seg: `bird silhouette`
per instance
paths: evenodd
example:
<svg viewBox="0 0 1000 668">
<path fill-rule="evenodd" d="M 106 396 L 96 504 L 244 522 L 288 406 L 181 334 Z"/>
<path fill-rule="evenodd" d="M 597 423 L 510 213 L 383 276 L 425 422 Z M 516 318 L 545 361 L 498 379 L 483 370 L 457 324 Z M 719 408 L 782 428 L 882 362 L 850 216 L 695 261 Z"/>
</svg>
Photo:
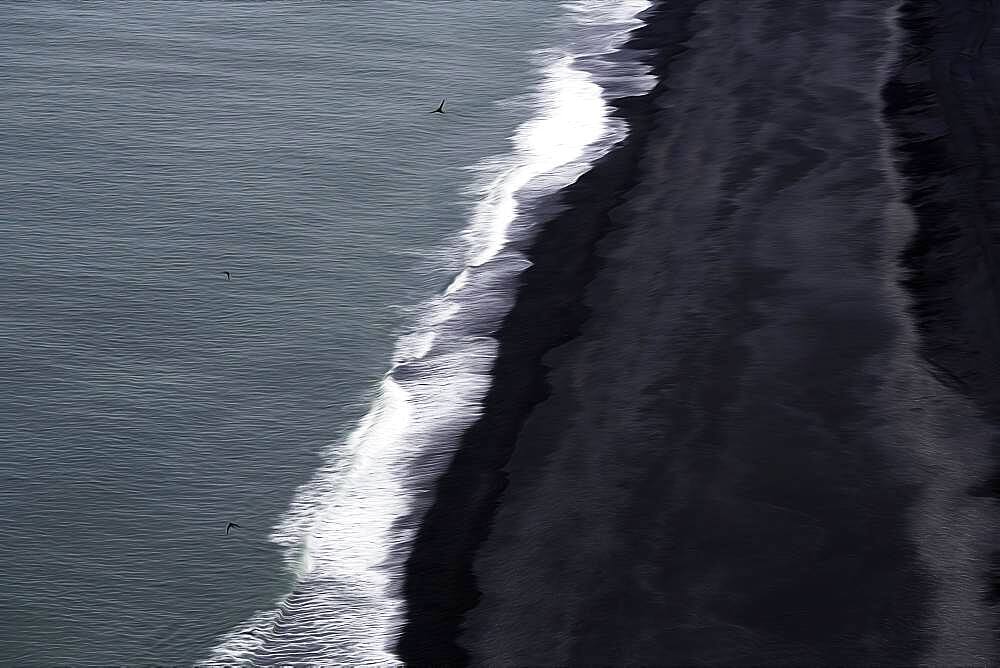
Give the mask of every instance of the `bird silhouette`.
<svg viewBox="0 0 1000 668">
<path fill-rule="evenodd" d="M 230 529 L 235 528 L 242 528 L 240 525 L 232 522 L 229 522 L 226 528 L 226 534 L 229 535 L 230 531 Z"/>
<path fill-rule="evenodd" d="M 226 278 L 226 280 L 231 280 L 231 275 L 229 271 L 224 271 L 223 273 L 225 274 Z"/>
<path fill-rule="evenodd" d="M 431 112 L 429 113 L 439 113 L 443 114 L 445 113 L 444 108 L 445 100 L 443 99 L 440 104 L 439 107 Z"/>
</svg>

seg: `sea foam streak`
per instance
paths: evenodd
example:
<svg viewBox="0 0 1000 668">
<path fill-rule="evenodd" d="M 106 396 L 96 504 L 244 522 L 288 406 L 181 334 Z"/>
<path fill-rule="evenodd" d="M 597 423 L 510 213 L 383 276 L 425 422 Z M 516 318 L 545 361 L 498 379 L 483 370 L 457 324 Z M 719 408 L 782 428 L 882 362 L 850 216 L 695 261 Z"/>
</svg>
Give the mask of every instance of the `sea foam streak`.
<svg viewBox="0 0 1000 668">
<path fill-rule="evenodd" d="M 614 95 L 647 91 L 654 81 L 642 64 L 608 63 L 603 77 L 599 74 L 600 55 L 615 51 L 640 22 L 636 15 L 650 4 L 646 1 L 582 0 L 565 5 L 578 30 L 567 51 L 541 53 L 543 80 L 533 95 L 536 116 L 516 130 L 511 154 L 483 162 L 474 169 L 485 174 L 477 193 L 479 202 L 463 235 L 466 248 L 466 267 L 443 292 L 423 305 L 412 331 L 398 340 L 392 367 L 382 380 L 371 409 L 345 441 L 329 447 L 323 468 L 298 493 L 270 539 L 282 546 L 297 582 L 292 593 L 223 637 L 205 664 L 398 664 L 392 652 L 402 621 L 404 603 L 398 592 L 406 553 L 433 482 L 450 461 L 460 435 L 479 415 L 498 344 L 491 336 L 512 304 L 517 277 L 530 263 L 507 245 L 513 230 L 528 223 L 518 220 L 519 205 L 569 185 L 625 135 L 625 124 L 609 116 L 607 83 L 614 80 Z"/>
</svg>

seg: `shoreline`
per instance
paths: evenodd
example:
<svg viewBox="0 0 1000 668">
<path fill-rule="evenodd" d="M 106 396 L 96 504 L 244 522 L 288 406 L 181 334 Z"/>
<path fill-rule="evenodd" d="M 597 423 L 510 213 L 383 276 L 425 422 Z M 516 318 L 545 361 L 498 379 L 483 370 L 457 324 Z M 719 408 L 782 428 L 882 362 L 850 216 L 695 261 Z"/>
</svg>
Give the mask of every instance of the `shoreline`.
<svg viewBox="0 0 1000 668">
<path fill-rule="evenodd" d="M 505 467 L 521 427 L 535 406 L 549 396 L 544 355 L 577 336 L 588 312 L 583 300 L 586 287 L 596 273 L 596 244 L 614 228 L 613 210 L 636 183 L 635 174 L 653 118 L 652 106 L 662 87 L 659 82 L 645 95 L 612 100 L 613 115 L 628 123 L 628 138 L 598 160 L 573 184 L 556 194 L 561 212 L 542 223 L 538 233 L 520 249 L 533 264 L 520 277 L 515 303 L 498 331 L 499 350 L 492 373 L 493 381 L 483 403 L 482 415 L 464 434 L 451 464 L 436 484 L 433 501 L 422 521 L 406 565 L 406 576 L 403 588 L 407 608 L 406 621 L 396 649 L 406 664 L 467 664 L 468 652 L 457 644 L 463 617 L 480 600 L 472 570 L 475 554 L 490 531 L 491 519 L 506 485 Z M 684 50 L 686 14 L 699 3 L 687 0 L 666 6 L 658 2 L 640 15 L 646 24 L 634 30 L 624 50 L 652 50 L 654 57 L 646 59 L 658 80 L 672 57 Z"/>
</svg>

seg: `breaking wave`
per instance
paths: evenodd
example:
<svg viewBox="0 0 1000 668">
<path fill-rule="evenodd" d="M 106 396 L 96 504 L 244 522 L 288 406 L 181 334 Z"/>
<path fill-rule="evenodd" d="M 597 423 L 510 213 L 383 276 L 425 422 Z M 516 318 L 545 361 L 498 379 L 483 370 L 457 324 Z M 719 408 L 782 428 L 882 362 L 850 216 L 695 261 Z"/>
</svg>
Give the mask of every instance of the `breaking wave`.
<svg viewBox="0 0 1000 668">
<path fill-rule="evenodd" d="M 473 166 L 476 202 L 462 240 L 465 267 L 442 293 L 420 305 L 412 329 L 398 340 L 390 370 L 383 377 L 370 410 L 345 440 L 331 445 L 312 481 L 301 487 L 270 538 L 284 549 L 287 564 L 297 577 L 293 591 L 271 610 L 261 611 L 222 638 L 205 664 L 398 664 L 392 651 L 402 623 L 404 601 L 399 592 L 407 550 L 436 479 L 450 461 L 461 433 L 479 416 L 497 349 L 494 333 L 514 301 L 517 277 L 530 263 L 509 242 L 529 236 L 537 222 L 520 215 L 530 202 L 570 185 L 627 133 L 624 123 L 612 116 L 608 98 L 645 92 L 654 83 L 645 64 L 603 58 L 619 49 L 640 21 L 637 15 L 651 4 L 647 1 L 582 0 L 564 5 L 574 25 L 572 42 L 561 49 L 536 53 L 542 80 L 529 96 L 533 115 L 512 135 L 510 152 Z"/>
</svg>

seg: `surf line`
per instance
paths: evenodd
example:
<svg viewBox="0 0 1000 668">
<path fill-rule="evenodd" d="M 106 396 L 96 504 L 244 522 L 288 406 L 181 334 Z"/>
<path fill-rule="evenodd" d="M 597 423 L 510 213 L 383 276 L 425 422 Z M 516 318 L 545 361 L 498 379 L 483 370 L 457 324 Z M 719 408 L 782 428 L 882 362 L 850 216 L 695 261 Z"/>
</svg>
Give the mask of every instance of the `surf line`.
<svg viewBox="0 0 1000 668">
<path fill-rule="evenodd" d="M 291 593 L 221 638 L 206 665 L 271 661 L 347 661 L 355 663 L 399 663 L 392 651 L 402 620 L 404 603 L 399 591 L 407 552 L 436 479 L 449 463 L 461 434 L 477 417 L 492 380 L 490 374 L 498 343 L 488 333 L 495 331 L 513 303 L 517 277 L 531 263 L 508 245 L 511 239 L 533 232 L 518 216 L 528 202 L 569 186 L 628 133 L 624 123 L 611 117 L 604 90 L 581 58 L 615 52 L 641 22 L 635 15 L 651 4 L 646 1 L 585 0 L 564 5 L 570 18 L 593 38 L 582 38 L 565 50 L 539 52 L 541 79 L 530 96 L 534 114 L 513 133 L 510 153 L 483 161 L 470 169 L 482 174 L 474 190 L 478 202 L 462 235 L 465 267 L 442 293 L 423 303 L 411 331 L 397 341 L 391 368 L 382 378 L 369 411 L 345 440 L 330 445 L 314 478 L 300 488 L 269 539 L 281 546 L 296 580 Z M 615 77 L 632 77 L 636 86 L 648 89 L 654 82 L 640 62 L 626 74 L 618 63 Z"/>
</svg>

